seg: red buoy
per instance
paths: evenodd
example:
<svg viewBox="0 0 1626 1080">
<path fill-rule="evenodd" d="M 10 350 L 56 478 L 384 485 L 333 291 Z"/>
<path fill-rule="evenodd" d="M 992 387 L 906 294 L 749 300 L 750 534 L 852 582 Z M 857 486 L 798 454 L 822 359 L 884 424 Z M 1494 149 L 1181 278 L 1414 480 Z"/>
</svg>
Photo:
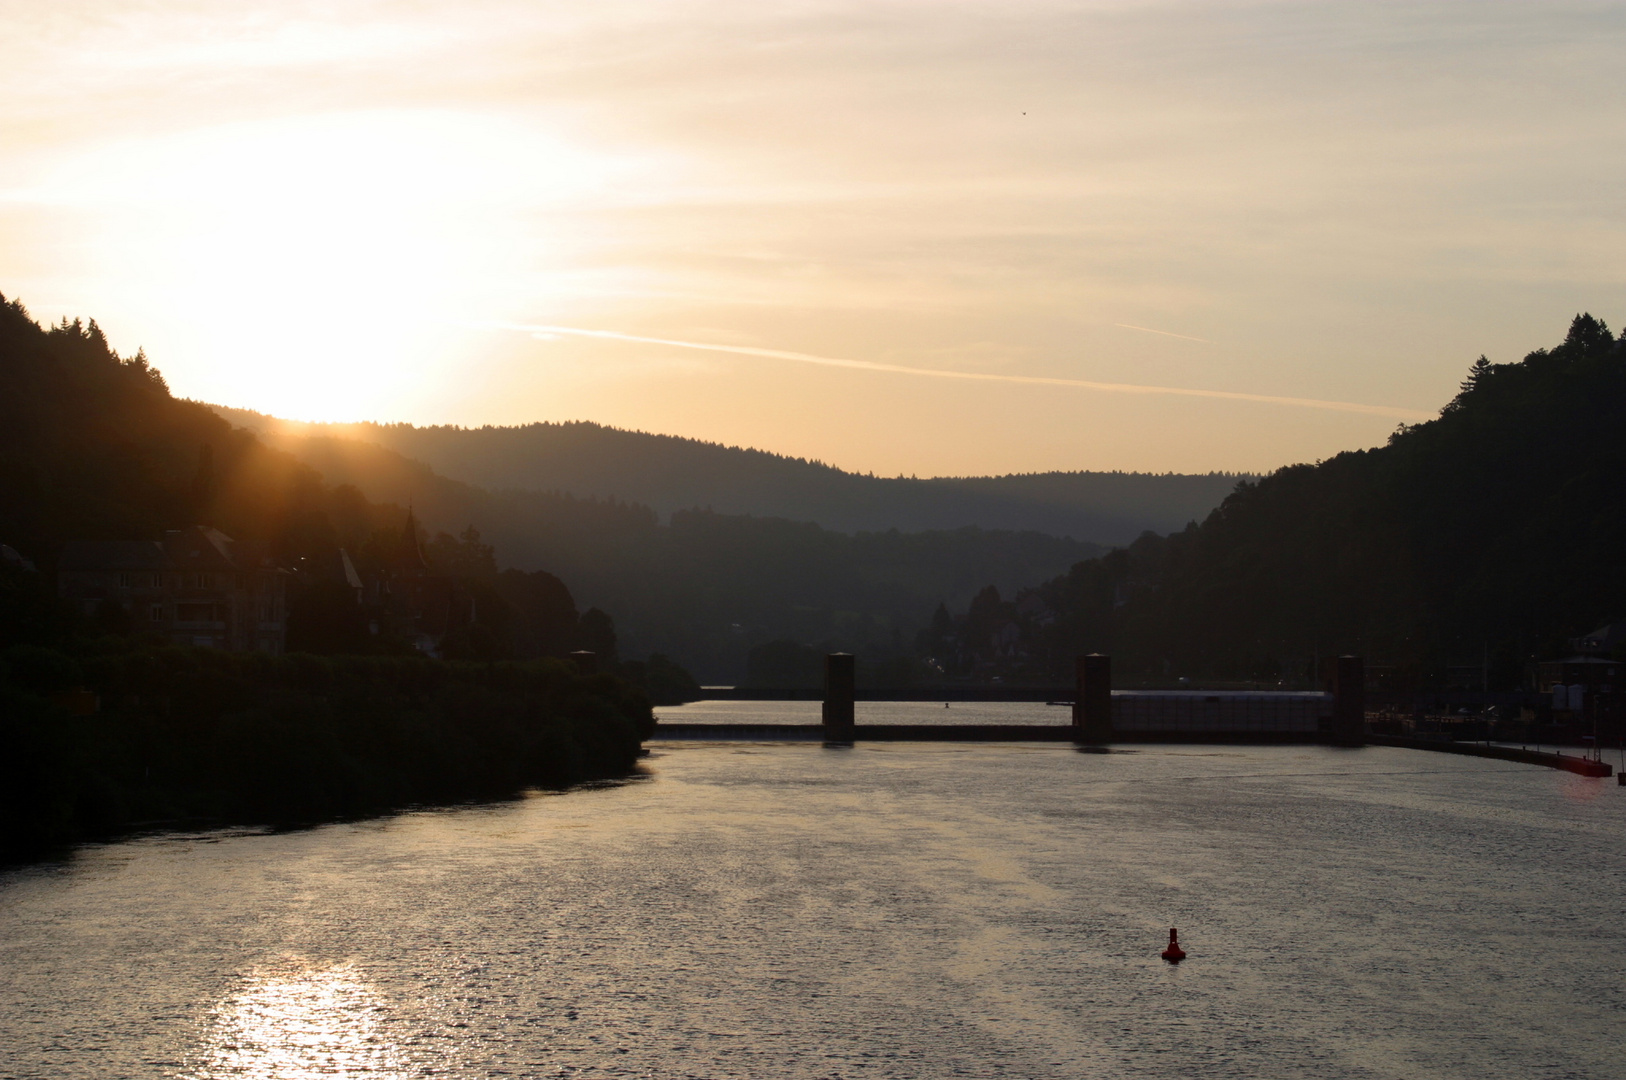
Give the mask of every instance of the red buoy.
<svg viewBox="0 0 1626 1080">
<path fill-rule="evenodd" d="M 1172 963 L 1177 963 L 1186 958 L 1186 954 L 1178 942 L 1177 931 L 1174 927 L 1169 930 L 1169 945 L 1161 954 L 1161 958 Z"/>
</svg>

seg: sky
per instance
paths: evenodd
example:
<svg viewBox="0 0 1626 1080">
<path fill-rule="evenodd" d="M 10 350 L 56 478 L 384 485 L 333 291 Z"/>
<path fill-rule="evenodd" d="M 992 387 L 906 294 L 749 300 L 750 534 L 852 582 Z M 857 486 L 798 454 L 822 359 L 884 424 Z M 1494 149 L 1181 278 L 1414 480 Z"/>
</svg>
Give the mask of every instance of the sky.
<svg viewBox="0 0 1626 1080">
<path fill-rule="evenodd" d="M 1626 3 L 1436 3 L 1131 0 L 956 2 L 406 0 L 264 4 L 192 0 L 0 0 L 0 291 L 42 320 L 94 317 L 121 354 L 143 348 L 178 395 L 300 419 L 489 424 L 582 420 L 766 449 L 884 475 L 972 475 L 1055 470 L 1260 471 L 1370 445 L 1440 409 L 1479 354 L 1504 363 L 1559 340 L 1575 312 L 1626 321 Z"/>
</svg>

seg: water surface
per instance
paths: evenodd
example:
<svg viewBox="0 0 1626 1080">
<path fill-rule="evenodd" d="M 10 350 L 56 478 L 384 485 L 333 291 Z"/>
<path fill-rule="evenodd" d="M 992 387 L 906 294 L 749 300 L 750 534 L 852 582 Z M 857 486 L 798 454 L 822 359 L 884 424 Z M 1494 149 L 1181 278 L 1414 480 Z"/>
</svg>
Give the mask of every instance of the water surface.
<svg viewBox="0 0 1626 1080">
<path fill-rule="evenodd" d="M 1538 767 L 1396 749 L 1141 747 L 1133 753 L 1081 755 L 1062 745 L 864 744 L 857 746 L 656 743 L 645 780 L 624 786 L 286 833 L 157 837 L 85 849 L 69 863 L 0 875 L 0 1074 L 9 1077 L 1238 1077 L 1620 1077 L 1626 1016 L 1626 789 Z M 1191 959 L 1176 969 L 1157 959 L 1169 926 L 1178 926 Z"/>
</svg>

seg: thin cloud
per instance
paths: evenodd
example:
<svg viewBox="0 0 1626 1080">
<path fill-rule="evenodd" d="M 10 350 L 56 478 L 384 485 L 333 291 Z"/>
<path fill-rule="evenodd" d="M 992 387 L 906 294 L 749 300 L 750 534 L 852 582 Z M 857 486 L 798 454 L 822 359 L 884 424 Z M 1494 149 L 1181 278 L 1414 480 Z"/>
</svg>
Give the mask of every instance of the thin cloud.
<svg viewBox="0 0 1626 1080">
<path fill-rule="evenodd" d="M 1435 414 L 1397 407 L 1216 390 L 1113 383 L 1053 377 L 971 372 L 922 368 L 737 345 L 702 343 L 553 325 L 500 322 L 477 323 L 480 328 L 538 334 L 566 335 L 725 353 L 833 367 L 934 378 L 1027 385 L 1056 386 L 1115 393 L 1180 396 L 1243 401 L 1374 415 L 1405 420 L 1432 420 Z"/>
<path fill-rule="evenodd" d="M 1129 324 L 1116 323 L 1114 326 L 1153 334 L 1208 344 L 1212 344 L 1210 340 L 1187 335 Z"/>
</svg>

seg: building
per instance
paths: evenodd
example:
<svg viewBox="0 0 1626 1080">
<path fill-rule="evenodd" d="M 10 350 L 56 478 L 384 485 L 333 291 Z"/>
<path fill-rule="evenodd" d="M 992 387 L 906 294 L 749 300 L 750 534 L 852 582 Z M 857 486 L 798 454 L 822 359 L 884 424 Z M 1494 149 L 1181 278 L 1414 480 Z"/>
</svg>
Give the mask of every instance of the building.
<svg viewBox="0 0 1626 1080">
<path fill-rule="evenodd" d="M 441 644 L 448 633 L 474 622 L 476 614 L 473 600 L 454 578 L 434 573 L 423 553 L 415 514 L 410 510 L 393 554 L 382 569 L 377 586 L 379 605 L 386 627 L 424 653 L 438 658 L 441 654 Z"/>
<path fill-rule="evenodd" d="M 1626 647 L 1626 620 L 1603 626 L 1580 638 L 1574 640 L 1573 644 L 1578 651 L 1584 655 L 1611 656 Z"/>
<path fill-rule="evenodd" d="M 280 654 L 285 650 L 288 571 L 276 565 L 264 552 L 208 527 L 194 526 L 166 532 L 162 541 L 74 541 L 65 546 L 58 564 L 58 593 L 93 618 L 121 612 L 132 630 L 159 633 L 179 644 L 241 652 L 256 651 Z"/>
<path fill-rule="evenodd" d="M 1609 693 L 1619 687 L 1621 663 L 1594 656 L 1578 655 L 1559 660 L 1540 663 L 1537 667 L 1537 690 L 1542 693 L 1549 693 L 1555 685 L 1584 687 L 1587 692 Z"/>
</svg>

